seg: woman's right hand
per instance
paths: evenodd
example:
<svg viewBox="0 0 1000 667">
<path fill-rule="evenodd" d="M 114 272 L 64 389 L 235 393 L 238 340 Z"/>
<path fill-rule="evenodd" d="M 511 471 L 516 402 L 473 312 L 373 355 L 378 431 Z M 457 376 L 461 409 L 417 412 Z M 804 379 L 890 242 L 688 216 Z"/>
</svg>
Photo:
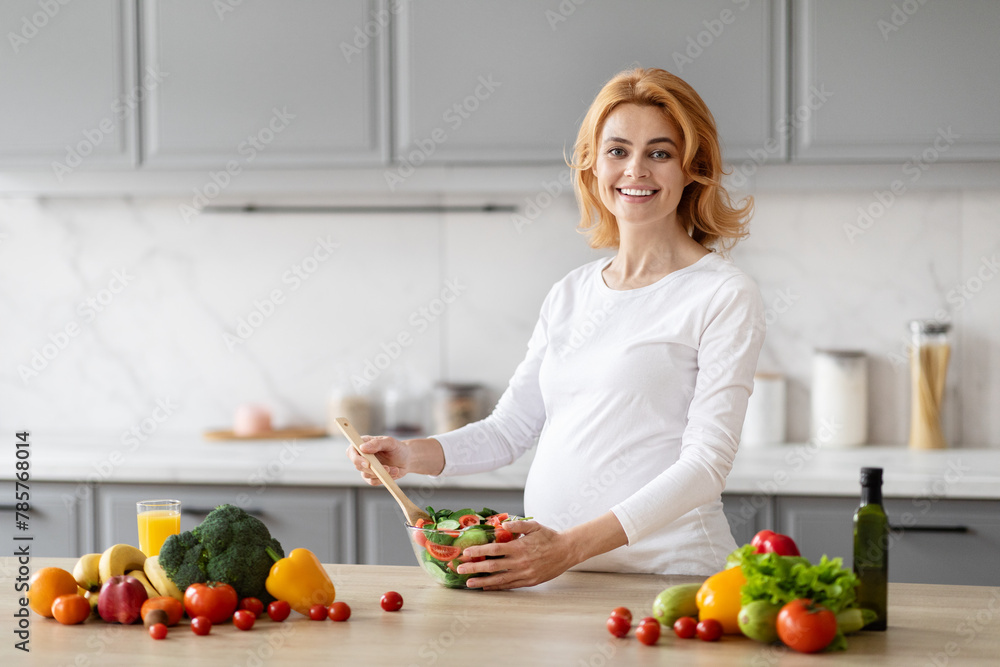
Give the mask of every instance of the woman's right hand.
<svg viewBox="0 0 1000 667">
<path fill-rule="evenodd" d="M 407 443 L 388 436 L 366 436 L 362 436 L 363 443 L 361 447 L 363 452 L 375 455 L 393 479 L 398 479 L 410 472 L 408 467 L 410 463 L 410 447 Z M 374 486 L 382 484 L 372 471 L 367 460 L 354 449 L 353 445 L 348 445 L 347 450 L 348 457 L 368 484 Z"/>
</svg>

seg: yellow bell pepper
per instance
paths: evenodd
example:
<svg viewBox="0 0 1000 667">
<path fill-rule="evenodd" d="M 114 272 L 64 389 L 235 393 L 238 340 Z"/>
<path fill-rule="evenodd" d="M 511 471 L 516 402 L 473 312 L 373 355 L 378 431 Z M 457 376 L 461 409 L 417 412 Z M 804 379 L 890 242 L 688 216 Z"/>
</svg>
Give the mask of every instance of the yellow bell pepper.
<svg viewBox="0 0 1000 667">
<path fill-rule="evenodd" d="M 311 551 L 303 548 L 296 548 L 286 558 L 278 559 L 277 554 L 268 549 L 271 556 L 276 561 L 270 569 L 265 585 L 267 592 L 279 600 L 287 601 L 293 610 L 308 616 L 310 606 L 317 604 L 328 606 L 335 600 L 335 587 L 319 560 Z"/>
<path fill-rule="evenodd" d="M 713 575 L 706 580 L 696 595 L 696 602 L 699 612 L 699 620 L 714 619 L 720 622 L 726 634 L 741 634 L 738 622 L 738 615 L 741 608 L 740 594 L 742 586 L 747 583 L 740 566 L 736 566 Z"/>
</svg>

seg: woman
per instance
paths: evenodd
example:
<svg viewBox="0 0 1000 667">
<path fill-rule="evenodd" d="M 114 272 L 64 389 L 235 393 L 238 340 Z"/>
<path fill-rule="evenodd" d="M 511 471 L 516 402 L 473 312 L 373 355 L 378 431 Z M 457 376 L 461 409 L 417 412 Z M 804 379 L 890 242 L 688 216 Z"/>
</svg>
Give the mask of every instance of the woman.
<svg viewBox="0 0 1000 667">
<path fill-rule="evenodd" d="M 616 256 L 581 266 L 556 284 L 545 299 L 525 357 L 490 417 L 450 433 L 402 442 L 388 437 L 368 438 L 362 449 L 378 456 L 395 479 L 412 472 L 434 475 L 467 474 L 509 465 L 539 440 L 526 484 L 525 510 L 534 520 L 504 524 L 521 539 L 467 548 L 468 556 L 505 556 L 459 566 L 459 573 L 492 573 L 470 579 L 468 585 L 494 589 L 536 585 L 571 569 L 703 575 L 721 570 L 726 555 L 736 547 L 722 510 L 721 495 L 736 452 L 764 332 L 763 306 L 755 283 L 710 247 L 727 248 L 745 235 L 753 202 L 734 207 L 720 184 L 721 159 L 714 120 L 701 98 L 682 80 L 660 69 L 638 69 L 617 74 L 599 93 L 582 123 L 573 154 L 575 190 L 591 246 L 617 248 Z M 362 457 L 349 448 L 347 453 L 369 483 L 377 483 Z"/>
</svg>

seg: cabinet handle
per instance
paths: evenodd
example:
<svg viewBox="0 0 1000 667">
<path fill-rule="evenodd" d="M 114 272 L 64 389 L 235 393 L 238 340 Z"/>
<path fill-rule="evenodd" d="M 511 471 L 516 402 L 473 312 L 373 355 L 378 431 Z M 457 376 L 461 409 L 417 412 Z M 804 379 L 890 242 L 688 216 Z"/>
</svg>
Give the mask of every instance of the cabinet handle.
<svg viewBox="0 0 1000 667">
<path fill-rule="evenodd" d="M 963 525 L 953 525 L 949 526 L 937 525 L 915 525 L 911 526 L 895 525 L 889 525 L 890 531 L 899 533 L 908 532 L 941 533 L 967 533 L 971 532 L 970 527 Z"/>
<path fill-rule="evenodd" d="M 182 505 L 182 514 L 207 515 L 216 508 L 214 507 L 205 508 L 197 507 L 187 507 Z M 246 513 L 259 518 L 264 516 L 265 512 L 263 510 L 254 508 L 243 508 Z"/>
</svg>

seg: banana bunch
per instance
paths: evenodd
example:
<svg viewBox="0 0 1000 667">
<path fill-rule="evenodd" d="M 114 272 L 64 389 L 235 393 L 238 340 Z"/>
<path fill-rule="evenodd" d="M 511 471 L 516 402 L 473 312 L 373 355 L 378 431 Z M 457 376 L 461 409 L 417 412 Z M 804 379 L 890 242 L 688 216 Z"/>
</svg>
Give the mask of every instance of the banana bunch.
<svg viewBox="0 0 1000 667">
<path fill-rule="evenodd" d="M 102 553 L 86 554 L 79 559 L 73 569 L 73 575 L 81 589 L 87 592 L 97 592 L 104 583 L 114 576 L 125 575 L 132 576 L 142 583 L 149 597 L 170 596 L 183 602 L 183 593 L 166 575 L 158 560 L 158 556 L 147 558 L 143 552 L 133 546 L 125 544 L 116 544 Z"/>
</svg>

